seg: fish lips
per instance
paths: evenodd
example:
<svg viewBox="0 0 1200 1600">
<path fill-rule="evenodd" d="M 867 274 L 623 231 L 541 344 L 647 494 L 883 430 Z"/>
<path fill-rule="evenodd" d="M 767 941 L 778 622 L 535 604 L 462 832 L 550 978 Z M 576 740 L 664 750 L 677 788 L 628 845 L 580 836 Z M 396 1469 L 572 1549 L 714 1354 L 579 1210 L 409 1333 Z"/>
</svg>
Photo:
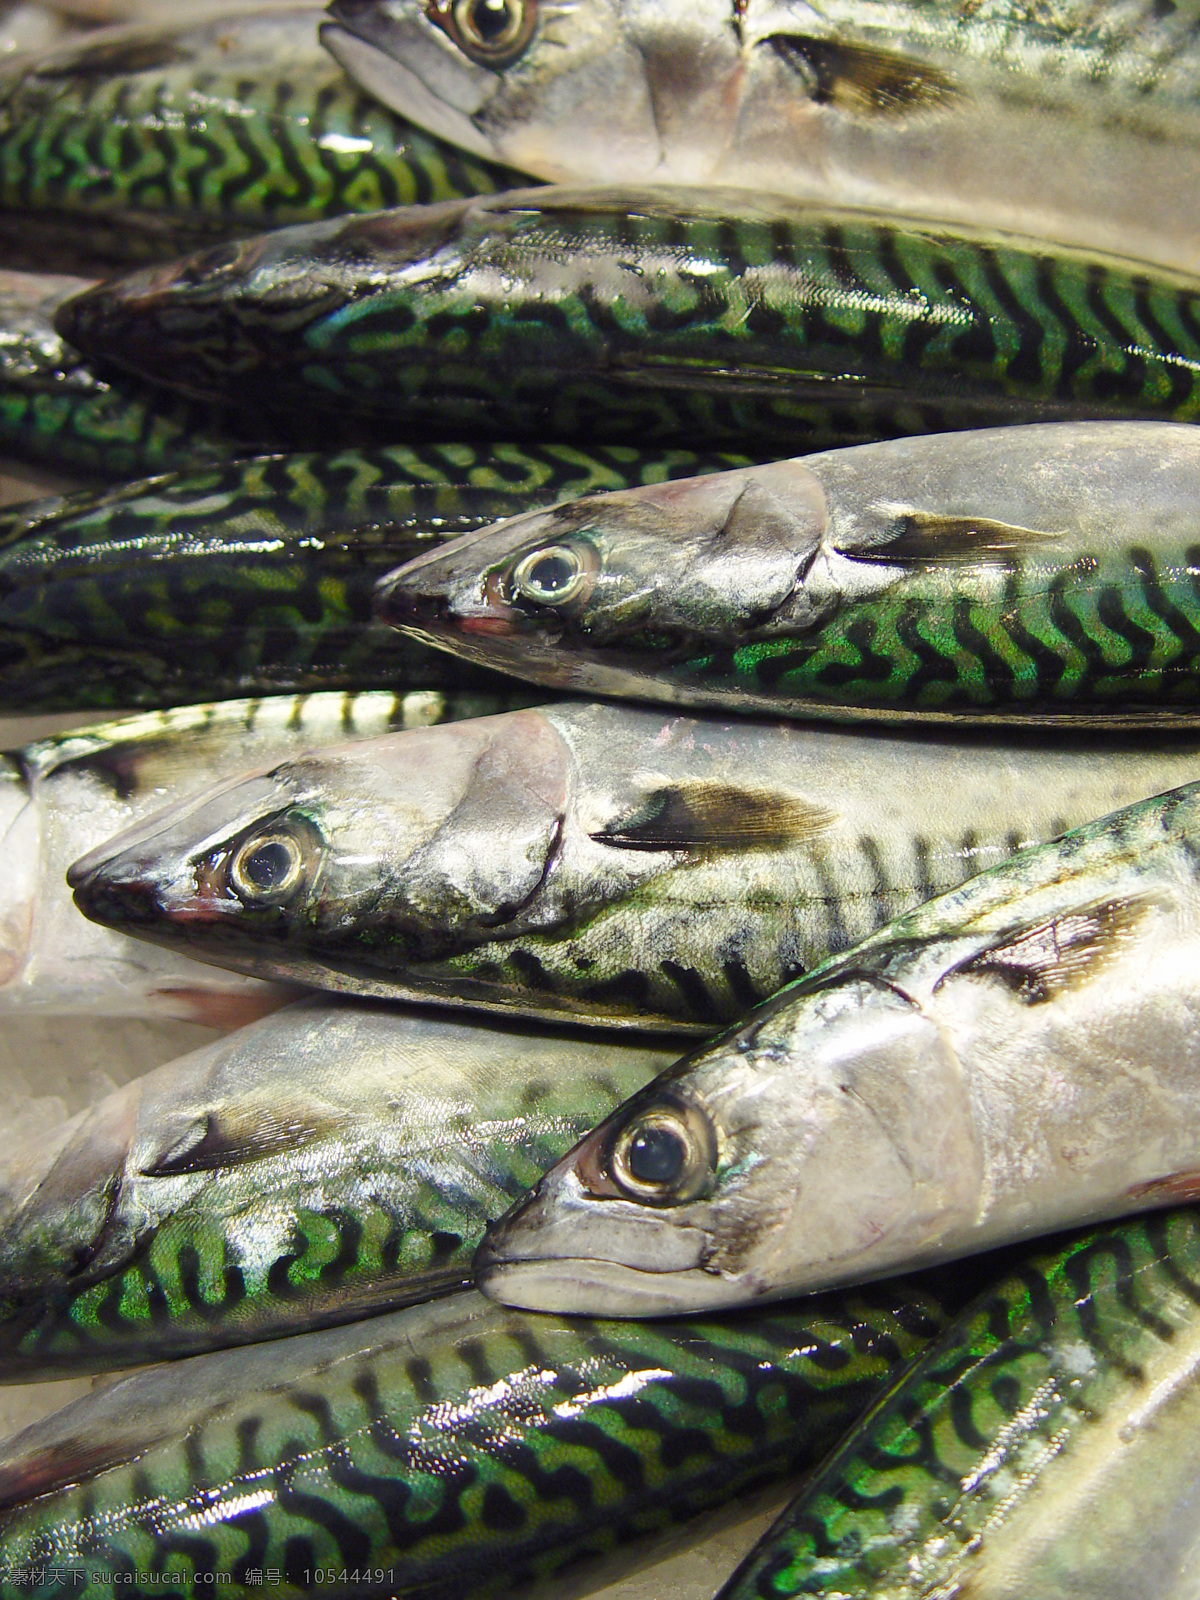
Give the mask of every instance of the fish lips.
<svg viewBox="0 0 1200 1600">
<path fill-rule="evenodd" d="M 681 1211 L 656 1211 L 629 1202 L 589 1200 L 581 1191 L 577 1177 L 569 1170 L 553 1170 L 499 1222 L 491 1225 L 476 1252 L 473 1271 L 478 1288 L 498 1302 L 527 1310 L 623 1318 L 684 1314 L 746 1302 L 747 1290 L 704 1267 L 711 1243 L 705 1230 L 683 1220 Z M 604 1252 L 615 1245 L 623 1251 L 625 1260 Z M 598 1204 L 606 1208 L 603 1222 L 594 1215 Z"/>
<path fill-rule="evenodd" d="M 318 28 L 321 43 L 354 81 L 386 106 L 435 135 L 469 153 L 488 160 L 504 159 L 472 118 L 486 106 L 501 84 L 496 72 L 469 62 L 445 35 L 420 16 L 397 15 L 397 6 L 384 7 L 373 0 L 334 0 L 328 9 L 331 19 Z"/>
</svg>

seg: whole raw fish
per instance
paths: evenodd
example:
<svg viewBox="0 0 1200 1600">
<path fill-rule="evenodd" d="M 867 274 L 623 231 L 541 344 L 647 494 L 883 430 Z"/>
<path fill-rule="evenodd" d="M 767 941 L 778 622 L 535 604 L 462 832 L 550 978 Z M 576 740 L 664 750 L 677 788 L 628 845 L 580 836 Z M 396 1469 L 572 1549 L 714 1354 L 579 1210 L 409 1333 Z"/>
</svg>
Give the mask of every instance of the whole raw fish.
<svg viewBox="0 0 1200 1600">
<path fill-rule="evenodd" d="M 513 699 L 512 683 L 405 640 L 371 616 L 372 587 L 379 576 L 436 542 L 528 507 L 608 487 L 659 481 L 743 460 L 616 447 L 587 450 L 564 445 L 479 447 L 449 443 L 259 458 L 0 512 L 0 708 L 18 711 L 156 706 L 251 693 L 388 687 L 471 690 Z"/>
<path fill-rule="evenodd" d="M 320 695 L 222 703 L 134 717 L 52 738 L 0 759 L 0 1013 L 174 1016 L 230 1028 L 275 1008 L 296 991 L 238 976 L 100 928 L 81 917 L 71 900 L 64 873 L 77 854 L 159 808 L 169 794 L 184 795 L 261 762 L 381 733 L 499 709 L 486 697 L 430 691 L 407 694 Z"/>
<path fill-rule="evenodd" d="M 504 1592 L 601 1554 L 632 1555 L 655 1536 L 753 1488 L 813 1465 L 889 1379 L 923 1349 L 970 1293 L 968 1286 L 894 1283 L 756 1315 L 634 1324 L 529 1316 L 501 1310 L 470 1290 L 360 1323 L 161 1366 L 93 1392 L 13 1438 L 0 1452 L 0 1596 L 51 1595 L 68 1586 L 84 1600 L 117 1600 L 143 1572 L 190 1588 L 197 1573 L 224 1574 L 209 1590 L 236 1598 L 272 1589 L 283 1600 L 306 1594 L 460 1600 Z"/>
<path fill-rule="evenodd" d="M 991 238 L 742 193 L 663 188 L 637 191 L 537 189 L 284 229 L 105 283 L 60 306 L 55 325 L 83 353 L 192 395 L 293 414 L 319 411 L 343 424 L 352 414 L 480 438 L 518 436 L 707 446 L 733 440 L 793 451 L 895 433 L 1085 416 L 1194 418 L 1200 411 L 1200 282 L 1015 239 Z"/>
<path fill-rule="evenodd" d="M 41 1138 L 7 1151 L 0 1169 L 0 1381 L 123 1365 L 272 1337 L 389 1309 L 465 1281 L 482 1230 L 593 1125 L 673 1059 L 664 1049 L 446 1020 L 326 1001 L 292 1007 L 133 1081 Z"/>
<path fill-rule="evenodd" d="M 527 514 L 420 556 L 381 586 L 379 612 L 420 639 L 543 684 L 742 711 L 847 717 L 1094 721 L 1099 725 L 1200 719 L 1200 429 L 1153 423 L 1080 423 L 997 429 L 897 440 L 612 495 Z"/>
<path fill-rule="evenodd" d="M 111 927 L 261 976 L 360 993 L 428 999 L 638 1026 L 712 1030 L 903 910 L 1021 849 L 1110 808 L 1200 775 L 1198 739 L 1078 744 L 906 738 L 686 717 L 615 706 L 568 704 L 404 734 L 279 762 L 146 818 L 75 863 L 68 874 L 81 910 Z"/>
<path fill-rule="evenodd" d="M 1191 1600 L 1200 1570 L 1200 1526 L 1195 1503 L 1200 1413 L 1200 1220 L 1193 1207 L 1097 1229 L 1021 1260 L 1015 1273 L 974 1301 L 837 1450 L 720 1593 L 719 1600 L 785 1600 L 788 1596 L 922 1600 L 935 1595 L 1007 1600 L 1020 1596 L 1084 1600 Z"/>
<path fill-rule="evenodd" d="M 124 262 L 165 257 L 235 234 L 328 216 L 511 188 L 529 180 L 477 160 L 421 132 L 358 91 L 318 43 L 319 5 L 234 4 L 104 32 L 11 64 L 0 75 L 0 231 L 11 263 L 15 249 L 41 269 L 64 260 Z"/>
<path fill-rule="evenodd" d="M 833 204 L 1016 231 L 1196 271 L 1200 246 L 1190 215 L 1200 175 L 1200 59 L 1194 3 L 1070 0 L 1049 7 L 1021 0 L 594 0 L 585 5 L 538 0 L 334 0 L 323 41 L 371 94 L 466 150 L 558 182 L 731 184 Z"/>
<path fill-rule="evenodd" d="M 945 1260 L 1013 1240 L 1160 1205 L 1200 1188 L 1200 994 L 1193 978 L 1200 948 L 1200 784 L 1191 783 L 1037 846 L 916 909 L 774 998 L 716 1043 L 682 1060 L 582 1142 L 485 1240 L 476 1260 L 477 1281 L 490 1295 L 525 1306 L 589 1314 L 654 1315 L 753 1302 Z"/>
</svg>

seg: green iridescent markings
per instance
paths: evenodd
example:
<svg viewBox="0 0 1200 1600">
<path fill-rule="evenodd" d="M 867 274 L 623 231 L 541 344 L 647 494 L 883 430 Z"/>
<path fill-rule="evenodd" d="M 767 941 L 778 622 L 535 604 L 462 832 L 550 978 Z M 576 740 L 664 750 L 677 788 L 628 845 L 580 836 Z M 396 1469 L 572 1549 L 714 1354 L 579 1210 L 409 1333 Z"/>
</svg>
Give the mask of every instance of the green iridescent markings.
<svg viewBox="0 0 1200 1600">
<path fill-rule="evenodd" d="M 1025 1571 L 1037 1595 L 1054 1593 L 1043 1549 L 1032 1539 L 1021 1555 L 1022 1513 L 1066 1481 L 1077 1459 L 1080 1473 L 1089 1472 L 1088 1453 L 1117 1446 L 1116 1427 L 1129 1454 L 1142 1418 L 1150 1417 L 1164 1474 L 1173 1474 L 1168 1413 L 1154 1420 L 1157 1381 L 1187 1362 L 1200 1312 L 1200 1213 L 1191 1208 L 1158 1213 L 1072 1235 L 1063 1244 L 1024 1255 L 1008 1277 L 980 1297 L 862 1422 L 722 1589 L 719 1600 L 785 1600 L 801 1596 L 887 1595 L 890 1600 L 916 1600 L 929 1595 L 1014 1593 L 989 1582 L 987 1571 Z M 1092 1457 L 1092 1498 L 1055 1500 L 1067 1552 L 1071 1514 L 1090 1520 L 1094 1537 L 1104 1513 L 1099 1457 Z"/>
<path fill-rule="evenodd" d="M 265 1569 L 277 1569 L 280 1595 L 363 1592 L 443 1600 L 497 1593 L 629 1546 L 747 1490 L 812 1465 L 885 1381 L 922 1350 L 944 1324 L 944 1303 L 915 1282 L 882 1284 L 751 1315 L 639 1324 L 529 1316 L 502 1310 L 471 1292 L 355 1325 L 149 1371 L 92 1396 L 20 1437 L 0 1460 L 0 1595 L 52 1594 L 86 1574 L 75 1591 L 88 1600 L 123 1593 L 128 1572 L 230 1575 L 216 1592 L 237 1596 L 257 1588 Z M 383 1572 L 359 1584 L 336 1574 L 357 1568 Z M 947 1289 L 950 1312 L 962 1303 L 963 1288 Z"/>
<path fill-rule="evenodd" d="M 1188 544 L 1169 563 L 1138 544 L 1085 557 L 1047 581 L 1047 557 L 1010 555 L 977 565 L 938 571 L 933 565 L 904 578 L 878 599 L 856 599 L 828 622 L 802 635 L 757 642 L 684 660 L 670 670 L 682 685 L 693 684 L 709 692 L 760 694 L 820 706 L 903 712 L 950 712 L 1076 709 L 1099 716 L 1141 705 L 1160 714 L 1193 713 L 1200 660 L 1200 543 Z M 1002 593 L 996 591 L 997 568 L 1005 574 Z"/>
<path fill-rule="evenodd" d="M 252 392 L 265 403 L 308 403 L 479 434 L 707 442 L 746 437 L 793 449 L 993 422 L 1086 416 L 1194 418 L 1200 408 L 1200 295 L 1189 281 L 1134 272 L 1113 261 L 856 218 L 681 190 L 667 198 L 618 200 L 546 188 L 515 201 L 487 198 L 431 215 L 392 211 L 319 231 L 287 230 L 212 263 L 196 260 L 173 279 L 129 277 L 64 306 L 58 324 L 82 348 L 163 383 L 215 398 Z M 436 254 L 437 273 L 413 275 L 411 261 Z"/>
<path fill-rule="evenodd" d="M 188 475 L 29 504 L 0 515 L 0 705 L 21 711 L 168 705 L 214 696 L 365 687 L 489 687 L 512 698 L 512 682 L 429 649 L 372 620 L 372 589 L 379 576 L 428 546 L 517 511 L 598 490 L 654 482 L 739 464 L 742 457 L 598 447 L 435 444 L 251 459 Z"/>
<path fill-rule="evenodd" d="M 42 270 L 48 255 L 70 248 L 84 260 L 163 259 L 210 238 L 319 218 L 512 188 L 530 181 L 501 167 L 474 159 L 422 132 L 357 90 L 317 42 L 320 7 L 299 6 L 224 16 L 192 27 L 136 25 L 50 53 L 0 77 L 0 209 L 0 230 Z"/>
</svg>

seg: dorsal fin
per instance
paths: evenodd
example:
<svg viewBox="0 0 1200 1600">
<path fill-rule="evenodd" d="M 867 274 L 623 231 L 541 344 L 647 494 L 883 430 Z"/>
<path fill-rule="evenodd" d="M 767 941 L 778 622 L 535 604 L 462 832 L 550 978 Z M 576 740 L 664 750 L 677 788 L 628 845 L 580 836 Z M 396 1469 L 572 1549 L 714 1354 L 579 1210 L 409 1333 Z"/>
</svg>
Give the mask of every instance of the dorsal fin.
<svg viewBox="0 0 1200 1600">
<path fill-rule="evenodd" d="M 812 101 L 862 116 L 896 116 L 939 109 L 956 101 L 963 92 L 949 75 L 940 69 L 900 53 L 856 43 L 789 33 L 771 35 L 770 42 L 777 52 L 812 83 Z"/>
<path fill-rule="evenodd" d="M 642 801 L 589 836 L 599 843 L 637 850 L 729 850 L 782 848 L 814 838 L 830 829 L 837 814 L 793 795 L 711 782 L 695 782 L 660 786 L 646 794 Z"/>
<path fill-rule="evenodd" d="M 897 533 L 894 537 L 876 546 L 846 550 L 841 553 L 855 560 L 893 565 L 919 565 L 983 559 L 992 554 L 1009 554 L 1052 542 L 1062 537 L 1061 533 L 1040 531 L 984 517 L 949 516 L 919 511 L 901 511 L 896 514 Z"/>
<path fill-rule="evenodd" d="M 1028 1005 L 1043 1003 L 1093 979 L 1120 951 L 1149 908 L 1142 900 L 1114 899 L 1068 913 L 1003 937 L 942 975 L 935 988 L 956 976 L 998 978 Z"/>
</svg>

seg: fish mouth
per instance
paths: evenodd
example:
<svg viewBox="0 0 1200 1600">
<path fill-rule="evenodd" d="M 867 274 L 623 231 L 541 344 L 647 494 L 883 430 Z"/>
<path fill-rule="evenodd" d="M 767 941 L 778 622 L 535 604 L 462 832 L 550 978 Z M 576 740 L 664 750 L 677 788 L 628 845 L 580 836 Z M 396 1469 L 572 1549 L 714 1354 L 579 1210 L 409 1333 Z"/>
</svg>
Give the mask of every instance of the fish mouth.
<svg viewBox="0 0 1200 1600">
<path fill-rule="evenodd" d="M 472 119 L 495 94 L 500 81 L 495 73 L 467 62 L 448 40 L 419 16 L 379 19 L 380 7 L 372 0 L 334 0 L 328 9 L 331 19 L 318 28 L 321 43 L 354 81 L 386 106 L 430 132 L 469 153 L 494 162 L 503 158 Z"/>
<path fill-rule="evenodd" d="M 748 1296 L 744 1289 L 740 1293 L 720 1277 L 696 1267 L 657 1271 L 608 1260 L 571 1256 L 519 1259 L 504 1255 L 486 1238 L 477 1249 L 473 1274 L 478 1289 L 500 1304 L 533 1311 L 627 1319 L 688 1314 L 744 1304 Z"/>
<path fill-rule="evenodd" d="M 419 633 L 421 637 L 435 643 L 441 638 L 475 634 L 505 639 L 532 630 L 520 612 L 490 596 L 476 603 L 464 602 L 461 597 L 448 595 L 443 572 L 437 567 L 413 570 L 423 558 L 418 558 L 418 562 L 396 570 L 377 583 L 373 607 L 379 620 L 391 626 Z"/>
</svg>

